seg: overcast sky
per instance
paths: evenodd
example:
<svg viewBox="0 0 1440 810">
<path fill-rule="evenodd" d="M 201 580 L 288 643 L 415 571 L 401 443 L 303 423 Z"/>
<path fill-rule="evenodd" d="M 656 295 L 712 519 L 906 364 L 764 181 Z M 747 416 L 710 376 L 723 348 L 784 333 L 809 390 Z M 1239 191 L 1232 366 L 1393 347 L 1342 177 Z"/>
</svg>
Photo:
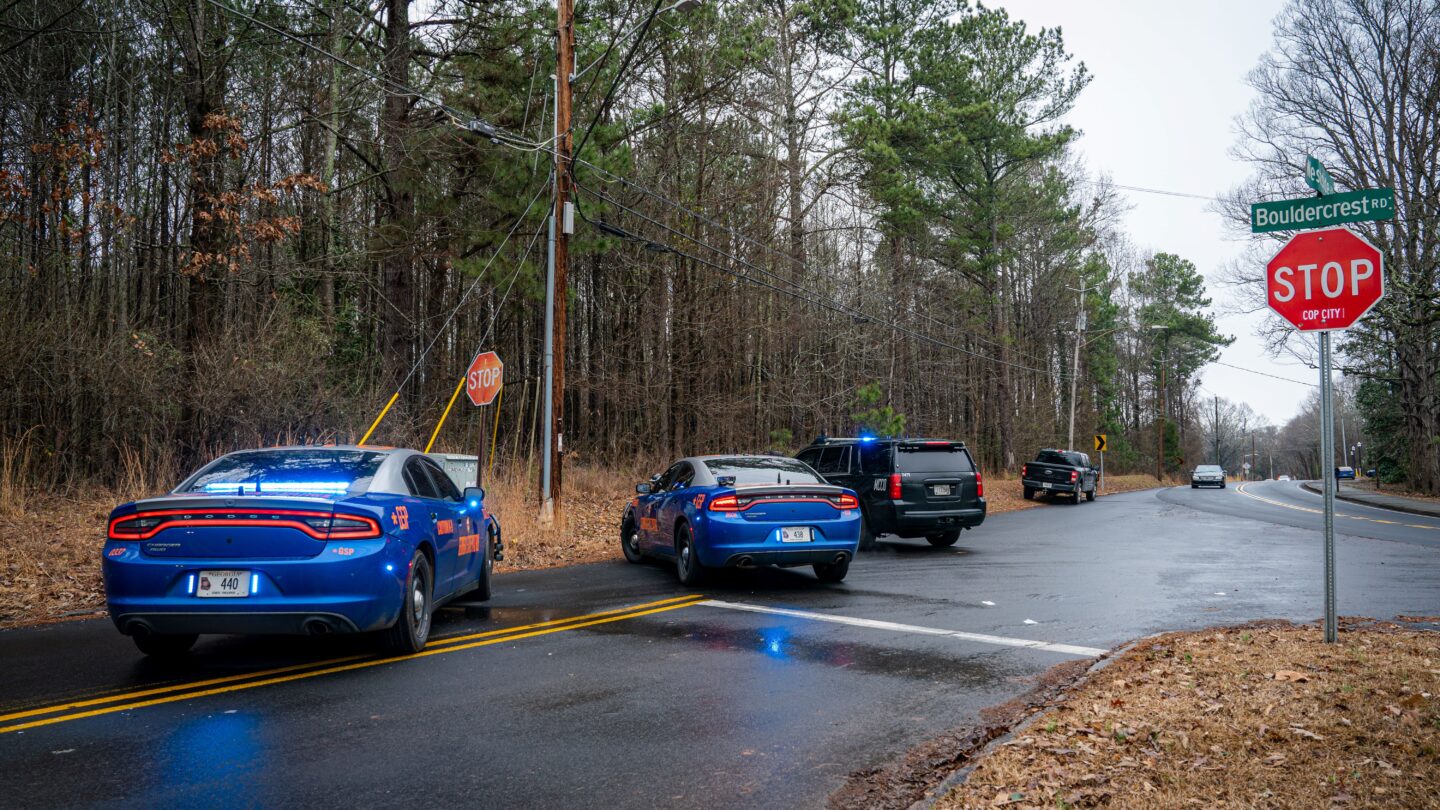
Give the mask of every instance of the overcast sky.
<svg viewBox="0 0 1440 810">
<path fill-rule="evenodd" d="M 1032 27 L 1061 27 L 1067 49 L 1087 66 L 1093 77 L 1068 120 L 1083 132 L 1078 147 L 1091 172 L 1108 174 L 1116 184 L 1208 195 L 1224 192 L 1250 174 L 1248 166 L 1229 155 L 1236 138 L 1235 118 L 1248 107 L 1253 95 L 1244 78 L 1272 43 L 1271 21 L 1283 7 L 1283 0 L 1211 0 L 1199 3 L 1104 0 L 999 0 L 998 4 Z M 1202 200 L 1122 191 L 1132 209 L 1126 216 L 1127 230 L 1138 248 L 1175 253 L 1193 262 L 1211 280 L 1244 250 Z M 1277 425 L 1292 417 L 1311 388 L 1212 364 L 1201 373 L 1205 393 L 1245 403 Z M 1299 380 L 1315 381 L 1316 373 L 1287 358 L 1271 360 L 1254 332 L 1261 315 L 1225 315 L 1218 320 L 1221 330 L 1237 339 L 1222 355 L 1221 361 Z M 1227 304 L 1229 295 L 1212 283 L 1209 287 L 1218 309 Z"/>
</svg>

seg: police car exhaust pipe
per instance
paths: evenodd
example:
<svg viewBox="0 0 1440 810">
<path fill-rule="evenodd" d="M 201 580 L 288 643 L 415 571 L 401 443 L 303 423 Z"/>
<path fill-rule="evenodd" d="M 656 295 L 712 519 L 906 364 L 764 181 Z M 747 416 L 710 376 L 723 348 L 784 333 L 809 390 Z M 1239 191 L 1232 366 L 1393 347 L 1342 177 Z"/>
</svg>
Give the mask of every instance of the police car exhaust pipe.
<svg viewBox="0 0 1440 810">
<path fill-rule="evenodd" d="M 328 623 L 322 620 L 316 619 L 312 619 L 305 622 L 304 627 L 305 632 L 309 635 L 324 635 L 329 633 L 331 629 Z"/>
<path fill-rule="evenodd" d="M 834 564 L 842 564 L 848 559 L 848 555 L 841 553 L 837 554 L 834 560 Z"/>
<path fill-rule="evenodd" d="M 748 556 L 741 556 L 736 562 L 736 566 L 743 569 L 751 568 L 755 567 L 752 558 Z"/>
</svg>

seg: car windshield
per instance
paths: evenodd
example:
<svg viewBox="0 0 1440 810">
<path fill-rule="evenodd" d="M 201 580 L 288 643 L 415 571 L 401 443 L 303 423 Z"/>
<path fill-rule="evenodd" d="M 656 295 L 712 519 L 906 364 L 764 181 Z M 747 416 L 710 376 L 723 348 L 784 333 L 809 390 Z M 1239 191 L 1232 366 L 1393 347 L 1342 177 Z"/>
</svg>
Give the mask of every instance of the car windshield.
<svg viewBox="0 0 1440 810">
<path fill-rule="evenodd" d="M 178 488 L 175 492 L 241 495 L 280 494 L 322 496 L 339 496 L 351 491 L 362 491 L 368 486 L 385 456 L 382 452 L 314 448 L 301 449 L 248 451 L 229 454 L 214 461 Z"/>
<path fill-rule="evenodd" d="M 962 447 L 947 442 L 943 444 L 929 445 L 918 445 L 898 444 L 895 459 L 896 471 L 912 473 L 968 473 L 974 471 L 969 457 Z"/>
<path fill-rule="evenodd" d="M 1201 465 L 1196 468 L 1196 473 L 1218 473 L 1222 472 L 1222 468 L 1216 465 Z"/>
<path fill-rule="evenodd" d="M 789 484 L 821 484 L 826 483 L 804 463 L 791 458 L 758 456 L 754 457 L 734 457 L 709 459 L 704 462 L 708 470 L 718 479 L 733 478 L 730 486 Z"/>
</svg>

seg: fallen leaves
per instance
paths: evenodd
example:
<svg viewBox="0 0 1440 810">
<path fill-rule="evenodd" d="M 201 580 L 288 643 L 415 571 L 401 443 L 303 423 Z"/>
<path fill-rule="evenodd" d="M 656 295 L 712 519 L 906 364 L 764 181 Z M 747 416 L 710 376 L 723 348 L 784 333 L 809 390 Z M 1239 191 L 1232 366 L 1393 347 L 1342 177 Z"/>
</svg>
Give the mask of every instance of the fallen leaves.
<svg viewBox="0 0 1440 810">
<path fill-rule="evenodd" d="M 1102 674 L 1070 691 L 1063 701 L 1025 728 L 1025 744 L 995 747 L 978 760 L 966 781 L 940 800 L 942 809 L 982 807 L 1093 807 L 1440 808 L 1440 699 L 1440 635 L 1393 625 L 1343 626 L 1339 645 L 1324 645 L 1317 628 L 1268 623 L 1241 628 L 1170 634 L 1137 647 L 1111 662 Z"/>
</svg>

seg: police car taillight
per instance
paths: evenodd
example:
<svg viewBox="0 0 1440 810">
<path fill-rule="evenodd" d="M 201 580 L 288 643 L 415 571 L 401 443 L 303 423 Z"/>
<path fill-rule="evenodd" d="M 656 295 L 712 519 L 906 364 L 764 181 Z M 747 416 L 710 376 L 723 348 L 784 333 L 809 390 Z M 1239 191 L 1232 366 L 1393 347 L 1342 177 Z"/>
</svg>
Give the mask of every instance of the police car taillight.
<svg viewBox="0 0 1440 810">
<path fill-rule="evenodd" d="M 108 534 L 109 539 L 123 540 L 128 539 L 139 539 L 142 534 L 159 525 L 163 519 L 157 516 L 147 516 L 111 522 Z"/>
<path fill-rule="evenodd" d="M 843 492 L 834 502 L 837 508 L 845 510 L 858 508 L 859 504 L 857 497 Z"/>
<path fill-rule="evenodd" d="M 329 522 L 327 538 L 332 540 L 339 539 L 360 539 L 377 538 L 381 536 L 379 524 L 373 518 L 358 516 L 345 516 L 335 515 Z"/>
<path fill-rule="evenodd" d="M 980 471 L 977 469 L 975 474 L 976 486 L 977 491 L 976 492 L 977 497 L 984 497 L 984 488 L 983 477 Z M 1022 471 L 1022 478 L 1024 474 Z"/>
<path fill-rule="evenodd" d="M 888 488 L 888 497 L 893 500 L 900 499 L 902 494 L 901 489 L 901 475 L 897 473 L 889 475 Z"/>
<path fill-rule="evenodd" d="M 725 495 L 716 498 L 711 501 L 708 507 L 709 511 L 720 512 L 737 512 L 741 511 L 741 506 L 736 495 Z"/>
</svg>

